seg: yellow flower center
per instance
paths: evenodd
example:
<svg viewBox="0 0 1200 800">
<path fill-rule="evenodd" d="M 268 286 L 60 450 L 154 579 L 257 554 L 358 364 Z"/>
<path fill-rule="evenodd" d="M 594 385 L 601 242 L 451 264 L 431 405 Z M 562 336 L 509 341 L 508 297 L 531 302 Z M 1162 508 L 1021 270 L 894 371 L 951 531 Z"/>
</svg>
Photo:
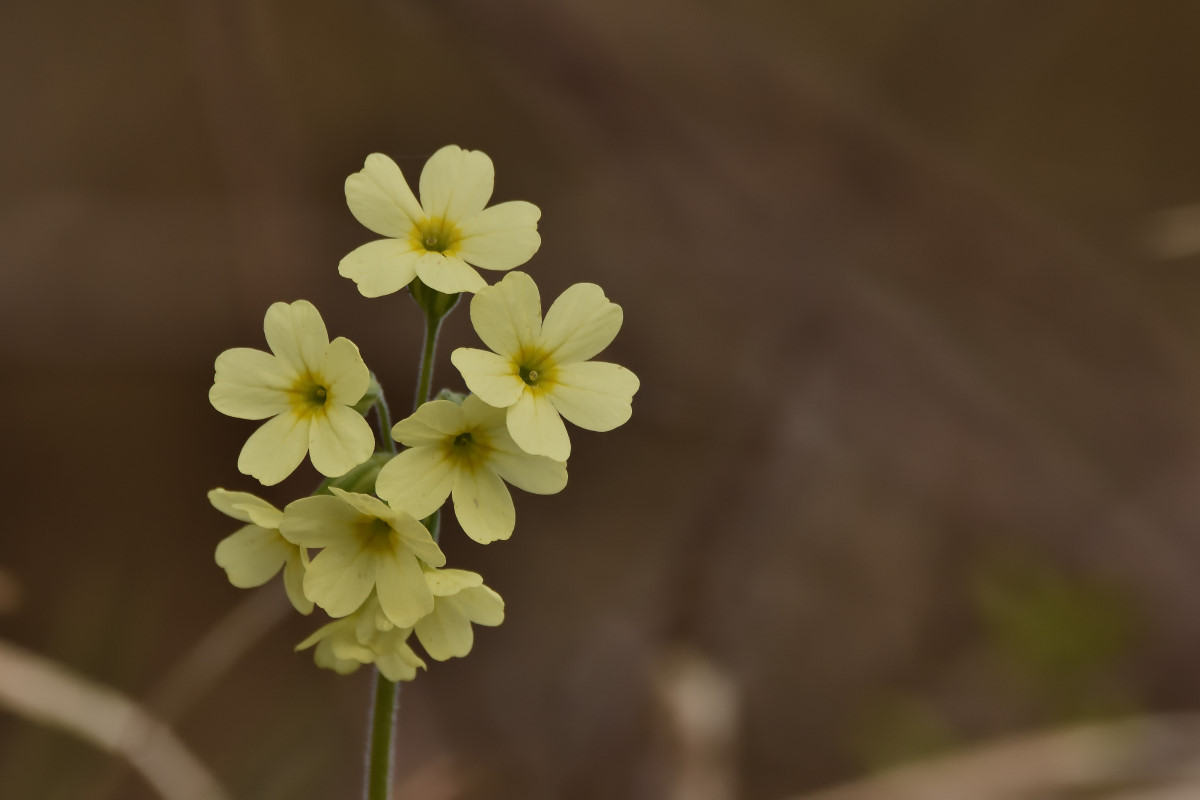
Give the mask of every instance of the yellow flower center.
<svg viewBox="0 0 1200 800">
<path fill-rule="evenodd" d="M 447 455 L 451 458 L 461 467 L 473 472 L 480 468 L 487 461 L 492 449 L 489 438 L 483 433 L 477 430 L 468 430 L 460 433 L 450 442 L 447 448 Z"/>
<path fill-rule="evenodd" d="M 328 388 L 324 385 L 314 376 L 307 374 L 298 379 L 291 389 L 292 403 L 295 408 L 302 413 L 309 414 L 322 410 L 328 402 L 329 396 Z"/>
<path fill-rule="evenodd" d="M 391 549 L 391 536 L 393 531 L 390 525 L 384 520 L 377 518 L 372 518 L 361 523 L 360 532 L 365 546 L 380 551 L 387 551 Z"/>
<path fill-rule="evenodd" d="M 461 232 L 456 224 L 439 217 L 431 217 L 416 225 L 410 236 L 412 242 L 415 248 L 431 252 L 445 253 L 454 251 L 461 240 Z"/>
<path fill-rule="evenodd" d="M 553 365 L 548 363 L 545 358 L 520 358 L 517 363 L 519 377 L 528 387 L 546 389 L 553 382 L 554 370 Z"/>
</svg>

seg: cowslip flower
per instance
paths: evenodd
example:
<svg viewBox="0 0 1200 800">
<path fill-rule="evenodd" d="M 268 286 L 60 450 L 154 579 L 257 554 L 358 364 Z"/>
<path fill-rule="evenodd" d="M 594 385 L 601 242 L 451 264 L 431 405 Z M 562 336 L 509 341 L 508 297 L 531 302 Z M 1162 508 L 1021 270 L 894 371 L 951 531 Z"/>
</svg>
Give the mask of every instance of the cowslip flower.
<svg viewBox="0 0 1200 800">
<path fill-rule="evenodd" d="M 559 492 L 567 483 L 566 464 L 546 457 L 527 454 L 518 447 L 507 431 L 505 411 L 489 406 L 472 394 L 460 404 L 445 399 L 424 403 L 414 414 L 392 427 L 393 438 L 409 447 L 392 459 L 380 470 L 375 489 L 381 498 L 419 518 L 431 515 L 453 494 L 455 514 L 464 532 L 481 545 L 511 536 L 515 523 L 515 508 L 505 482 L 539 495 Z"/>
<path fill-rule="evenodd" d="M 319 667 L 331 669 L 343 675 L 351 674 L 364 664 L 374 664 L 389 681 L 413 680 L 418 668 L 425 669 L 427 664 L 406 644 L 412 630 L 394 627 L 382 612 L 376 597 L 372 595 L 364 605 L 353 615 L 336 620 L 322 627 L 296 646 L 295 650 L 300 651 L 315 645 L 314 660 Z"/>
<path fill-rule="evenodd" d="M 498 626 L 504 620 L 504 602 L 498 593 L 483 584 L 482 577 L 476 573 L 457 569 L 425 569 L 425 579 L 435 598 L 435 609 L 417 622 L 414 631 L 422 646 L 431 657 L 440 661 L 467 655 L 473 646 L 473 634 L 472 623 L 489 626 Z"/>
<path fill-rule="evenodd" d="M 423 578 L 421 563 L 439 567 L 445 565 L 445 557 L 423 525 L 406 512 L 393 509 L 375 497 L 331 488 L 332 495 L 319 495 L 294 501 L 285 508 L 280 530 L 284 537 L 300 547 L 325 548 L 310 561 L 303 580 L 304 594 L 334 618 L 346 617 L 360 608 L 374 589 L 384 614 L 396 627 L 411 628 L 416 621 L 434 609 L 434 598 Z"/>
<path fill-rule="evenodd" d="M 283 569 L 285 591 L 290 601 L 297 611 L 306 615 L 313 611 L 313 603 L 304 595 L 302 585 L 307 557 L 303 549 L 286 540 L 278 531 L 284 513 L 266 501 L 247 493 L 230 491 L 218 488 L 208 492 L 208 500 L 218 511 L 247 524 L 220 542 L 215 551 L 215 562 L 225 570 L 231 584 L 239 588 L 251 588 L 263 585 Z"/>
<path fill-rule="evenodd" d="M 457 348 L 451 358 L 470 390 L 490 406 L 506 409 L 507 428 L 516 444 L 525 452 L 565 462 L 570 454 L 570 441 L 561 416 L 580 427 L 595 431 L 609 431 L 630 419 L 632 397 L 641 385 L 635 374 L 618 364 L 588 361 L 613 341 L 623 321 L 622 308 L 608 300 L 599 286 L 589 283 L 575 284 L 562 293 L 542 319 L 540 297 L 536 284 L 526 273 L 511 272 L 498 283 L 477 292 L 471 303 L 470 316 L 478 336 L 493 352 L 470 348 Z"/>
<path fill-rule="evenodd" d="M 419 180 L 419 204 L 397 164 L 379 152 L 367 157 L 363 170 L 348 177 L 345 184 L 346 201 L 355 218 L 371 231 L 389 238 L 373 241 L 356 249 L 341 260 L 338 273 L 355 281 L 361 294 L 376 298 L 402 289 L 418 276 L 428 287 L 447 294 L 476 291 L 487 284 L 471 265 L 492 270 L 508 270 L 527 262 L 541 246 L 537 226 L 541 211 L 535 205 L 522 201 L 509 201 L 485 208 L 494 187 L 494 168 L 489 156 L 450 145 L 439 149 L 425 164 Z"/>
<path fill-rule="evenodd" d="M 374 434 L 362 415 L 352 408 L 367 391 L 371 377 L 356 345 L 342 336 L 330 342 L 324 322 L 313 304 L 301 299 L 290 304 L 276 302 L 267 311 L 263 327 L 271 353 L 249 348 L 228 349 L 216 359 L 214 384 L 209 393 L 210 402 L 220 412 L 233 417 L 254 420 L 272 418 L 251 435 L 239 454 L 238 469 L 267 485 L 277 484 L 291 474 L 308 453 L 316 470 L 329 477 L 338 477 L 368 458 L 374 449 Z"/>
</svg>

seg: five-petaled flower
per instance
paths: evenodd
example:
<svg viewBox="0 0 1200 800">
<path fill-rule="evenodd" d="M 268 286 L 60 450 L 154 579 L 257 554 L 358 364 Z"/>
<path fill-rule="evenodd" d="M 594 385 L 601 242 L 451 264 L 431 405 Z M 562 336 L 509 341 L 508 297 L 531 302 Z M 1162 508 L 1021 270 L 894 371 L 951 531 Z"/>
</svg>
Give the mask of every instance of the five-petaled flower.
<svg viewBox="0 0 1200 800">
<path fill-rule="evenodd" d="M 411 680 L 415 677 L 417 668 L 426 668 L 425 662 L 407 644 L 412 629 L 395 627 L 382 612 L 377 598 L 373 593 L 359 610 L 351 615 L 334 621 L 322 627 L 296 646 L 297 651 L 316 645 L 314 660 L 319 667 L 331 669 L 343 675 L 352 673 L 364 664 L 373 663 L 389 681 Z"/>
<path fill-rule="evenodd" d="M 371 377 L 356 345 L 342 336 L 330 342 L 324 321 L 313 305 L 301 299 L 291 304 L 273 303 L 264 319 L 264 332 L 272 354 L 249 348 L 228 349 L 216 359 L 214 384 L 209 393 L 210 402 L 220 412 L 233 417 L 254 420 L 272 418 L 247 439 L 238 459 L 238 469 L 269 486 L 283 481 L 310 452 L 313 466 L 325 476 L 338 477 L 368 458 L 374 449 L 374 436 L 368 423 L 353 407 L 367 391 Z"/>
<path fill-rule="evenodd" d="M 450 145 L 439 149 L 426 163 L 419 181 L 420 203 L 416 198 L 396 163 L 378 152 L 367 157 L 363 170 L 346 178 L 345 190 L 348 207 L 359 222 L 372 231 L 388 238 L 363 245 L 344 257 L 339 266 L 340 274 L 355 281 L 364 297 L 379 297 L 402 289 L 416 277 L 432 289 L 449 294 L 480 289 L 487 284 L 471 265 L 492 270 L 508 270 L 526 263 L 541 246 L 537 226 L 541 211 L 531 203 L 513 200 L 485 208 L 494 188 L 494 167 L 488 155 Z"/>
<path fill-rule="evenodd" d="M 215 560 L 226 572 L 231 584 L 239 588 L 257 587 L 267 582 L 283 569 L 285 590 L 290 601 L 297 611 L 306 615 L 313 611 L 313 602 L 304 596 L 302 585 L 307 557 L 303 549 L 286 540 L 278 531 L 284 513 L 268 502 L 248 493 L 231 491 L 218 488 L 209 492 L 208 497 L 211 504 L 224 514 L 247 524 L 221 541 L 216 548 Z"/>
<path fill-rule="evenodd" d="M 384 614 L 398 628 L 411 628 L 416 621 L 434 610 L 434 597 L 423 578 L 421 563 L 437 567 L 445 566 L 445 557 L 424 526 L 406 512 L 393 509 L 376 497 L 331 488 L 332 495 L 318 495 L 294 501 L 285 508 L 280 530 L 284 537 L 298 546 L 324 549 L 311 560 L 303 581 L 304 594 L 334 618 L 348 616 L 360 608 L 374 589 Z"/>
<path fill-rule="evenodd" d="M 504 621 L 504 602 L 498 593 L 483 584 L 482 577 L 477 573 L 456 569 L 426 569 L 424 578 L 435 598 L 435 609 L 416 623 L 414 630 L 421 644 L 431 657 L 440 661 L 453 657 L 462 657 L 470 653 L 474 638 L 472 623 L 494 627 Z"/>
<path fill-rule="evenodd" d="M 480 544 L 510 537 L 515 523 L 514 503 L 504 481 L 537 495 L 559 492 L 567 482 L 566 464 L 546 457 L 531 455 L 518 448 L 507 431 L 504 410 L 491 407 L 472 394 L 460 404 L 447 400 L 436 400 L 420 406 L 414 414 L 392 427 L 393 438 L 409 447 L 383 466 L 376 481 L 376 490 L 381 498 L 421 519 L 435 512 L 452 494 L 455 513 L 465 533 Z"/>
<path fill-rule="evenodd" d="M 493 352 L 470 348 L 457 348 L 451 358 L 470 390 L 492 407 L 507 409 L 507 427 L 516 444 L 528 453 L 564 462 L 570 455 L 570 441 L 560 415 L 580 427 L 595 431 L 609 431 L 630 419 L 632 397 L 641 385 L 635 374 L 618 364 L 588 361 L 613 341 L 623 320 L 621 307 L 608 300 L 599 286 L 589 283 L 575 284 L 562 293 L 542 319 L 539 291 L 531 278 L 523 272 L 511 272 L 495 285 L 477 291 L 469 311 L 476 333 Z"/>
</svg>

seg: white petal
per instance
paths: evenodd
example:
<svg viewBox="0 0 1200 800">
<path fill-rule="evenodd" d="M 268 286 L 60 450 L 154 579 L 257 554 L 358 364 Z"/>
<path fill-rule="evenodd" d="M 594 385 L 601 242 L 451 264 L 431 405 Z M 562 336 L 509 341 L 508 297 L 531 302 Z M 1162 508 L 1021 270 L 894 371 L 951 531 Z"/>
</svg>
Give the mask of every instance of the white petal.
<svg viewBox="0 0 1200 800">
<path fill-rule="evenodd" d="M 288 559 L 284 567 L 284 581 L 285 591 L 294 608 L 300 613 L 306 615 L 311 614 L 315 604 L 303 594 L 303 580 L 306 570 L 305 561 L 299 548 L 291 547 Z"/>
<path fill-rule="evenodd" d="M 417 668 L 425 668 L 425 664 L 403 640 L 408 634 L 395 631 L 379 638 L 374 644 L 378 649 L 375 663 L 380 672 L 390 681 L 411 680 L 415 678 Z"/>
<path fill-rule="evenodd" d="M 250 521 L 259 526 L 270 529 L 278 530 L 283 515 L 281 511 L 269 503 L 256 497 L 249 496 L 249 499 L 237 502 L 236 507 L 240 510 L 245 512 L 250 517 Z"/>
<path fill-rule="evenodd" d="M 510 538 L 515 525 L 515 511 L 511 496 L 501 478 L 485 466 L 475 470 L 459 469 L 453 492 L 455 514 L 465 533 L 476 542 L 483 544 Z"/>
<path fill-rule="evenodd" d="M 526 388 L 524 381 L 519 377 L 518 366 L 511 360 L 491 352 L 473 348 L 458 348 L 452 352 L 451 361 L 459 371 L 469 389 L 488 405 L 499 408 L 505 408 L 516 402 L 522 395 Z"/>
<path fill-rule="evenodd" d="M 350 406 L 354 405 L 365 395 L 370 383 L 370 373 L 361 357 L 358 347 L 348 339 L 339 336 L 329 344 L 318 374 L 314 376 L 327 390 L 327 403 L 335 403 Z"/>
<path fill-rule="evenodd" d="M 367 157 L 363 170 L 348 177 L 345 183 L 345 192 L 348 206 L 357 220 L 367 228 L 380 235 L 396 238 L 407 237 L 417 221 L 423 219 L 424 214 L 398 166 L 386 155 L 375 153 Z"/>
<path fill-rule="evenodd" d="M 368 459 L 373 451 L 375 442 L 374 434 L 369 424 L 360 414 L 348 406 L 327 404 L 322 410 L 312 415 L 309 431 L 309 449 L 313 466 L 321 473 L 329 477 L 338 477 Z"/>
<path fill-rule="evenodd" d="M 373 592 L 355 616 L 354 627 L 356 639 L 362 642 L 370 642 L 382 632 L 390 631 L 395 627 L 387 618 L 380 606 L 377 592 Z"/>
<path fill-rule="evenodd" d="M 541 240 L 537 230 L 537 222 L 541 215 L 540 209 L 531 203 L 520 201 L 510 201 L 495 205 L 464 221 L 459 225 L 462 238 L 457 248 L 458 255 L 470 263 L 483 268 L 495 270 L 508 270 L 526 263 L 539 249 Z"/>
<path fill-rule="evenodd" d="M 420 178 L 421 205 L 428 216 L 457 223 L 480 212 L 490 199 L 494 184 L 494 168 L 490 158 L 480 151 L 467 151 L 453 145 L 448 145 L 438 150 L 425 165 Z"/>
<path fill-rule="evenodd" d="M 454 459 L 450 458 L 442 445 L 406 449 L 389 461 L 380 471 L 376 481 L 376 493 L 394 508 L 402 510 L 419 519 L 427 517 L 443 505 L 453 489 L 457 467 Z"/>
<path fill-rule="evenodd" d="M 507 414 L 504 410 L 494 409 L 472 395 L 464 401 L 463 408 L 469 422 L 478 426 L 481 436 L 487 440 L 489 447 L 485 466 L 494 470 L 502 479 L 523 490 L 539 494 L 552 494 L 562 490 L 567 482 L 566 464 L 543 456 L 528 454 L 519 447 L 512 438 L 507 427 Z"/>
<path fill-rule="evenodd" d="M 238 463 L 238 471 L 256 478 L 265 485 L 277 484 L 290 475 L 303 460 L 308 450 L 309 438 L 309 418 L 290 411 L 271 419 L 252 434 L 240 452 Z"/>
<path fill-rule="evenodd" d="M 361 661 L 354 659 L 343 658 L 335 654 L 332 640 L 326 640 L 319 643 L 314 652 L 314 663 L 320 668 L 333 670 L 341 675 L 348 675 L 354 673 L 365 663 L 371 663 L 367 661 Z M 366 647 L 361 649 L 366 651 Z"/>
<path fill-rule="evenodd" d="M 366 517 L 375 517 L 392 524 L 396 522 L 397 518 L 405 516 L 401 513 L 399 514 L 378 498 L 367 494 L 346 491 L 336 487 L 331 487 L 330 492 L 344 503 L 355 509 L 362 515 Z"/>
<path fill-rule="evenodd" d="M 571 446 L 567 432 L 559 414 L 544 392 L 527 389 L 516 403 L 509 408 L 507 414 L 507 424 L 509 432 L 516 444 L 524 451 L 532 455 L 543 455 L 557 461 L 566 461 L 570 454 Z"/>
<path fill-rule="evenodd" d="M 331 648 L 333 654 L 340 659 L 351 659 L 363 663 L 371 663 L 375 657 L 375 652 L 364 643 L 359 641 L 354 634 L 355 621 L 354 617 L 340 619 L 342 626 L 332 634 L 328 636 L 326 642 Z"/>
<path fill-rule="evenodd" d="M 292 303 L 275 303 L 269 308 L 264 320 L 264 330 L 268 344 L 275 355 L 299 374 L 314 373 L 319 371 L 329 344 L 327 329 L 317 309 L 307 300 L 299 300 Z"/>
<path fill-rule="evenodd" d="M 495 431 L 502 432 L 503 436 L 507 438 L 507 431 L 505 425 L 505 412 L 503 408 L 497 408 L 489 405 L 476 395 L 468 395 L 463 401 L 460 407 L 464 418 L 464 428 L 477 428 L 486 432 L 490 439 Z"/>
<path fill-rule="evenodd" d="M 303 579 L 304 595 L 321 607 L 332 617 L 344 617 L 358 609 L 367 598 L 375 582 L 377 554 L 357 541 L 344 541 L 326 547 L 310 563 Z"/>
<path fill-rule="evenodd" d="M 463 409 L 457 404 L 448 400 L 436 400 L 423 404 L 410 416 L 394 425 L 392 429 L 393 438 L 398 442 L 410 447 L 426 445 L 442 444 L 448 439 L 452 439 L 465 429 L 465 418 Z"/>
<path fill-rule="evenodd" d="M 550 356 L 555 363 L 559 365 L 587 360 L 604 350 L 614 339 L 622 325 L 623 312 L 620 306 L 607 300 L 601 288 L 595 284 L 583 283 L 571 286 L 556 299 L 547 313 L 542 328 L 541 346 Z"/>
<path fill-rule="evenodd" d="M 583 362 L 558 367 L 555 373 L 555 384 L 548 394 L 555 408 L 572 423 L 586 429 L 596 431 L 608 431 L 626 422 L 631 417 L 631 400 L 641 384 L 635 374 L 620 365 L 602 362 Z"/>
<path fill-rule="evenodd" d="M 399 538 L 403 545 L 421 561 L 426 564 L 433 567 L 443 567 L 446 562 L 446 557 L 425 527 L 418 521 L 403 514 L 392 527 L 399 534 Z"/>
<path fill-rule="evenodd" d="M 521 271 L 507 274 L 498 284 L 478 290 L 472 300 L 470 310 L 471 321 L 476 332 L 487 347 L 509 360 L 516 361 L 524 349 L 533 347 L 541 332 L 541 307 L 538 289 L 531 277 Z"/>
<path fill-rule="evenodd" d="M 431 591 L 437 597 L 452 595 L 471 587 L 483 585 L 483 578 L 477 573 L 459 569 L 429 569 L 424 571 L 425 580 Z"/>
<path fill-rule="evenodd" d="M 453 294 L 463 292 L 475 292 L 487 285 L 480 275 L 464 261 L 456 256 L 435 252 L 427 252 L 418 259 L 415 267 L 418 277 L 429 287 L 445 294 Z"/>
<path fill-rule="evenodd" d="M 494 450 L 489 456 L 487 464 L 506 482 L 525 491 L 542 495 L 554 494 L 562 490 L 567 485 L 567 471 L 565 463 L 541 455 L 531 455 L 522 451 L 514 445 L 512 450 Z"/>
<path fill-rule="evenodd" d="M 249 588 L 262 585 L 272 578 L 284 565 L 291 551 L 291 546 L 274 530 L 266 529 L 256 525 L 247 525 L 221 541 L 215 550 L 215 562 L 226 571 L 231 584 L 239 588 Z"/>
<path fill-rule="evenodd" d="M 214 383 L 209 392 L 210 403 L 222 414 L 243 419 L 264 419 L 290 409 L 289 391 L 297 380 L 296 371 L 276 357 L 262 351 L 249 348 L 234 348 L 223 352 L 216 360 Z"/>
<path fill-rule="evenodd" d="M 230 517 L 243 522 L 253 523 L 266 528 L 277 529 L 282 518 L 282 512 L 267 501 L 245 492 L 224 490 L 219 488 L 208 492 L 208 498 L 213 507 Z"/>
<path fill-rule="evenodd" d="M 502 623 L 504 618 L 504 602 L 500 595 L 485 585 L 466 589 L 449 599 L 464 615 L 474 623 L 489 626 L 496 626 Z"/>
<path fill-rule="evenodd" d="M 388 619 L 395 625 L 402 628 L 411 628 L 419 619 L 432 611 L 434 606 L 434 599 L 424 579 L 419 563 L 414 555 L 405 548 L 397 548 L 380 554 L 376 576 L 376 591 L 381 606 Z"/>
<path fill-rule="evenodd" d="M 450 603 L 439 600 L 435 611 L 416 623 L 414 630 L 423 647 L 432 658 L 442 661 L 452 657 L 461 657 L 468 654 L 473 644 L 473 632 L 469 621 L 463 613 Z"/>
<path fill-rule="evenodd" d="M 408 238 L 378 240 L 361 246 L 344 257 L 339 264 L 339 274 L 354 281 L 363 296 L 372 298 L 394 293 L 406 287 L 416 275 L 416 262 L 425 251 L 415 249 Z"/>
<path fill-rule="evenodd" d="M 304 547 L 326 547 L 342 541 L 357 539 L 360 525 L 368 518 L 353 506 L 334 495 L 317 495 L 296 500 L 286 506 L 280 528 L 281 534 L 291 543 Z"/>
</svg>

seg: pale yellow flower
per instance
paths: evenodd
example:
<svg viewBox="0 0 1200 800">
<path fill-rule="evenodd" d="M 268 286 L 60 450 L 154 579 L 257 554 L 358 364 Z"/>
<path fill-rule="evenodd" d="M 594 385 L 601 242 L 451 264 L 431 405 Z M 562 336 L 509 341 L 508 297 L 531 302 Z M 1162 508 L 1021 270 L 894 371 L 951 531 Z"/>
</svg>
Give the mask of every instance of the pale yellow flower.
<svg viewBox="0 0 1200 800">
<path fill-rule="evenodd" d="M 348 206 L 358 221 L 375 233 L 389 238 L 365 244 L 341 259 L 339 274 L 354 280 L 363 296 L 376 297 L 399 291 L 417 277 L 429 287 L 443 293 L 474 292 L 487 284 L 472 266 L 494 270 L 508 270 L 527 262 L 541 246 L 537 226 L 541 211 L 533 204 L 522 201 L 509 201 L 485 208 L 493 192 L 494 168 L 490 158 L 480 151 L 468 151 L 452 145 L 439 149 L 427 162 L 420 177 L 418 202 L 396 163 L 378 152 L 367 157 L 363 170 L 348 177 L 345 187 Z"/>
<path fill-rule="evenodd" d="M 504 602 L 496 592 L 483 584 L 482 577 L 476 573 L 457 569 L 425 569 L 425 578 L 435 598 L 435 608 L 431 613 L 418 621 L 414 629 L 418 639 L 429 655 L 439 661 L 467 655 L 473 646 L 472 623 L 489 626 L 502 624 L 504 617 Z"/>
<path fill-rule="evenodd" d="M 414 414 L 392 427 L 393 438 L 409 447 L 383 466 L 376 481 L 376 493 L 395 507 L 402 508 L 420 519 L 433 513 L 453 494 L 455 515 L 466 534 L 481 544 L 510 537 L 515 523 L 515 507 L 505 481 L 524 490 L 539 494 L 552 494 L 561 490 L 567 482 L 566 464 L 546 457 L 530 455 L 518 448 L 507 431 L 505 410 L 493 408 L 472 394 L 460 404 L 445 399 L 422 404 Z"/>
<path fill-rule="evenodd" d="M 513 271 L 496 284 L 478 291 L 471 302 L 471 317 L 476 333 L 493 352 L 463 347 L 452 352 L 452 359 L 470 390 L 490 406 L 507 409 L 507 427 L 515 443 L 526 452 L 564 462 L 570 455 L 570 440 L 560 415 L 585 430 L 608 431 L 626 422 L 631 414 L 631 400 L 641 384 L 633 372 L 617 364 L 588 361 L 611 343 L 622 325 L 622 309 L 608 300 L 599 286 L 588 283 L 572 285 L 554 302 L 543 320 L 538 288 L 527 274 Z"/>
<path fill-rule="evenodd" d="M 338 477 L 368 458 L 374 449 L 374 436 L 368 423 L 353 407 L 367 391 L 371 376 L 355 344 L 342 336 L 330 342 L 323 320 L 312 303 L 302 300 L 290 304 L 274 303 L 265 315 L 264 330 L 271 354 L 249 348 L 229 349 L 216 359 L 216 375 L 208 397 L 218 411 L 237 418 L 254 420 L 272 418 L 249 437 L 239 456 L 238 469 L 267 485 L 277 484 L 291 474 L 309 452 L 314 467 L 325 476 Z"/>
<path fill-rule="evenodd" d="M 302 614 L 311 614 L 314 604 L 304 595 L 302 586 L 307 558 L 303 549 L 286 540 L 278 530 L 284 514 L 266 501 L 247 493 L 229 491 L 218 488 L 207 493 L 210 503 L 224 514 L 247 524 L 220 542 L 216 548 L 215 560 L 226 572 L 231 584 L 239 588 L 252 588 L 266 583 L 283 568 L 285 590 L 293 606 Z"/>
<path fill-rule="evenodd" d="M 316 645 L 314 659 L 316 664 L 344 675 L 352 673 L 364 664 L 374 664 L 387 679 L 392 681 L 411 680 L 415 677 L 417 668 L 425 669 L 426 663 L 406 644 L 412 629 L 394 627 L 382 612 L 376 597 L 373 593 L 366 603 L 352 615 L 332 622 L 320 628 L 296 647 L 297 652 Z"/>
<path fill-rule="evenodd" d="M 360 608 L 374 589 L 384 613 L 396 627 L 407 628 L 434 609 L 434 598 L 423 577 L 421 563 L 439 567 L 445 565 L 445 557 L 423 525 L 406 512 L 393 509 L 375 497 L 331 488 L 332 495 L 319 495 L 294 501 L 285 508 L 280 531 L 290 541 L 299 546 L 324 549 L 312 559 L 304 576 L 304 594 L 334 618 L 346 617 Z"/>
</svg>

